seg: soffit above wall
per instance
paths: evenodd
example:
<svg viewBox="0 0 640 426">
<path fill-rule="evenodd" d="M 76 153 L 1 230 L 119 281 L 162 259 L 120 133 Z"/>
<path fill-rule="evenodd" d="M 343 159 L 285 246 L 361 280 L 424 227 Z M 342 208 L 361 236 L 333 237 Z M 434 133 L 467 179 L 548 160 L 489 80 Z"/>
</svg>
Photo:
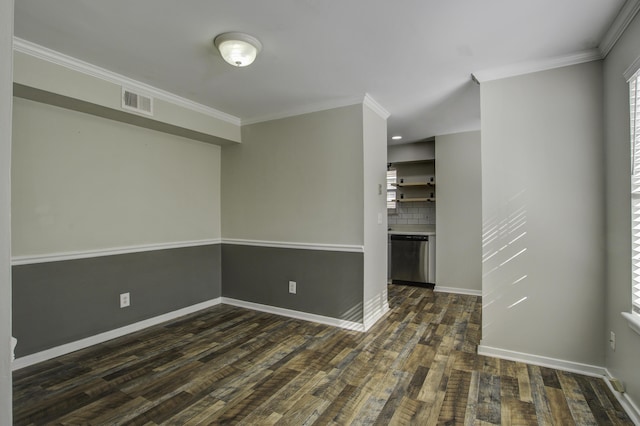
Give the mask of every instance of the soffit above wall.
<svg viewBox="0 0 640 426">
<path fill-rule="evenodd" d="M 240 120 L 230 115 L 176 96 L 92 65 L 24 41 L 16 39 L 14 47 L 14 95 L 25 98 L 140 126 L 188 138 L 218 145 L 237 143 L 241 142 L 240 127 Z M 143 115 L 124 109 L 121 102 L 123 88 L 137 91 L 153 98 L 155 107 L 153 116 Z"/>
</svg>

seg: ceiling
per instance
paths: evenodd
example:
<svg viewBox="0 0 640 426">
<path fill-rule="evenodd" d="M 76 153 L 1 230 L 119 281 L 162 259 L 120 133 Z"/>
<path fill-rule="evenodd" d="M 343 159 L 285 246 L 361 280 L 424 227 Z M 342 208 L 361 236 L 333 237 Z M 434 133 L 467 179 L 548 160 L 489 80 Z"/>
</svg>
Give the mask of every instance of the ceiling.
<svg viewBox="0 0 640 426">
<path fill-rule="evenodd" d="M 389 112 L 388 136 L 403 135 L 402 143 L 419 141 L 433 136 L 480 128 L 480 89 L 470 78 L 471 74 L 573 55 L 598 47 L 626 0 L 398 0 L 192 0 L 185 2 L 170 0 L 55 0 L 20 0 L 15 2 L 15 36 L 21 38 L 238 117 L 243 124 L 355 103 L 367 94 Z M 263 49 L 255 63 L 247 68 L 234 68 L 223 61 L 211 43 L 216 34 L 228 31 L 247 32 L 262 41 Z"/>
</svg>

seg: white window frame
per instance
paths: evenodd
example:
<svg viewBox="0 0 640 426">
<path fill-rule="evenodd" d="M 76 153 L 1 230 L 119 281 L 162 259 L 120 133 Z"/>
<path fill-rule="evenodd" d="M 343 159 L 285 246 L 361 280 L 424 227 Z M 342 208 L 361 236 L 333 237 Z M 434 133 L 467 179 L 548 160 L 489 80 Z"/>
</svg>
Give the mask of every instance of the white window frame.
<svg viewBox="0 0 640 426">
<path fill-rule="evenodd" d="M 640 57 L 623 73 L 629 84 L 630 126 L 631 170 L 631 245 L 631 266 L 632 270 L 630 311 L 621 313 L 629 322 L 629 326 L 640 335 Z"/>
</svg>

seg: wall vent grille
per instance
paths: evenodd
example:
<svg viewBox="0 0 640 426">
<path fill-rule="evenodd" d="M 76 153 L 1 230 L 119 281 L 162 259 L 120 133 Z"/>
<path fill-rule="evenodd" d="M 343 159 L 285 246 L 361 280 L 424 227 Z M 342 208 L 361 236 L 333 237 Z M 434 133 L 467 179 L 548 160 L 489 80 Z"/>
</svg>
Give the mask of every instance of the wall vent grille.
<svg viewBox="0 0 640 426">
<path fill-rule="evenodd" d="M 153 98 L 149 96 L 137 93 L 129 89 L 122 87 L 122 108 L 140 113 L 147 115 L 153 115 Z"/>
</svg>

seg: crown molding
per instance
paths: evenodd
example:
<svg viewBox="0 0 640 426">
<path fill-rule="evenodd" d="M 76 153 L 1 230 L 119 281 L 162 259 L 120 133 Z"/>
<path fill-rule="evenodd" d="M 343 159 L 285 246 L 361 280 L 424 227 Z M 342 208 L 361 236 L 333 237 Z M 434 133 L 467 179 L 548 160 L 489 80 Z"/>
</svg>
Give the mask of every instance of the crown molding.
<svg viewBox="0 0 640 426">
<path fill-rule="evenodd" d="M 640 55 L 623 73 L 623 76 L 628 83 L 640 68 Z"/>
<path fill-rule="evenodd" d="M 573 54 L 560 56 L 533 61 L 522 62 L 488 70 L 484 70 L 472 73 L 472 77 L 480 83 L 521 75 L 579 64 L 603 59 L 599 49 L 591 49 Z"/>
<path fill-rule="evenodd" d="M 300 115 L 318 112 L 338 108 L 364 103 L 362 96 L 352 97 L 307 105 L 284 112 L 275 113 L 242 120 L 242 125 L 248 125 L 275 120 L 293 117 Z"/>
<path fill-rule="evenodd" d="M 603 58 L 605 58 L 614 46 L 640 9 L 640 0 L 627 0 L 616 17 L 610 28 L 608 29 L 599 46 L 599 49 Z"/>
<path fill-rule="evenodd" d="M 14 36 L 13 41 L 13 50 L 22 53 L 32 56 L 99 79 L 131 89 L 140 91 L 153 97 L 182 107 L 237 126 L 241 126 L 241 120 L 237 117 L 198 103 L 163 90 L 116 73 L 42 46 Z"/>
<path fill-rule="evenodd" d="M 390 114 L 388 111 L 377 102 L 367 93 L 366 95 L 365 93 L 363 104 L 367 106 L 373 110 L 377 114 L 382 118 L 386 120 L 387 119 L 389 118 Z"/>
</svg>

